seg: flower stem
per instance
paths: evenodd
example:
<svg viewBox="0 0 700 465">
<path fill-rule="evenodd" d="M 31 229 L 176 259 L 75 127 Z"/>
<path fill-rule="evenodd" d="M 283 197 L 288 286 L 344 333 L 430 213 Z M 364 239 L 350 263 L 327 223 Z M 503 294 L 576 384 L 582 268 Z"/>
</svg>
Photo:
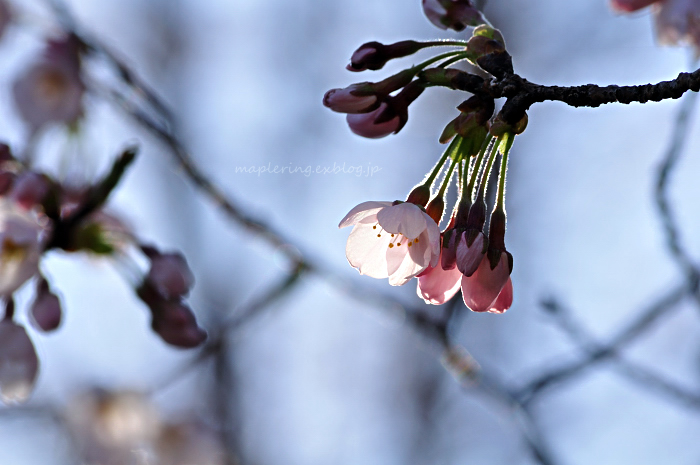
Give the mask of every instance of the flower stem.
<svg viewBox="0 0 700 465">
<path fill-rule="evenodd" d="M 482 174 L 478 192 L 477 199 L 483 199 L 485 195 L 486 188 L 490 175 L 491 169 L 495 160 L 498 151 L 499 143 L 493 143 L 490 148 L 490 152 L 488 157 L 487 162 Z"/>
<path fill-rule="evenodd" d="M 499 178 L 497 201 L 495 208 L 495 210 L 504 210 L 505 196 L 505 186 L 507 169 L 508 155 L 514 140 L 514 135 L 510 133 L 506 133 L 499 138 L 499 146 L 501 147 L 502 155 Z"/>
<path fill-rule="evenodd" d="M 429 188 L 431 187 L 435 179 L 441 170 L 445 162 L 459 146 L 461 142 L 461 137 L 456 136 L 446 150 L 423 184 L 424 185 Z"/>
<path fill-rule="evenodd" d="M 461 143 L 462 139 L 457 137 L 454 139 L 459 139 L 459 141 L 452 151 L 453 155 L 451 164 L 444 178 L 439 192 L 436 197 L 443 197 L 452 177 L 453 172 L 456 165 L 461 164 L 461 154 L 459 151 L 460 141 Z"/>
<path fill-rule="evenodd" d="M 493 138 L 486 137 L 473 165 L 471 172 L 471 176 L 469 176 L 469 184 L 464 186 L 462 194 L 464 196 L 468 195 L 471 204 L 472 194 L 477 176 L 478 176 L 483 159 L 485 153 L 490 144 L 493 144 Z M 466 175 L 463 181 L 464 182 L 468 181 Z"/>
</svg>

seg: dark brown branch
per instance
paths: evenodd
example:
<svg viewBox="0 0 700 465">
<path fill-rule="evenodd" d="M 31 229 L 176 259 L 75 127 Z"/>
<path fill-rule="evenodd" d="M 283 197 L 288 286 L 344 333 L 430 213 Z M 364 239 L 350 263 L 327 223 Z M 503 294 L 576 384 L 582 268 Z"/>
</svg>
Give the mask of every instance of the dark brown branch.
<svg viewBox="0 0 700 465">
<path fill-rule="evenodd" d="M 511 124 L 517 123 L 532 104 L 547 101 L 559 101 L 574 107 L 597 107 L 603 104 L 614 103 L 628 104 L 633 102 L 644 103 L 651 101 L 656 102 L 667 99 L 677 99 L 690 90 L 696 92 L 700 89 L 700 69 L 690 73 L 681 73 L 673 80 L 635 86 L 619 86 L 615 85 L 603 86 L 592 84 L 571 87 L 547 86 L 532 83 L 516 74 L 507 75 L 501 80 L 485 81 L 477 76 L 461 71 L 450 69 L 439 72 L 424 72 L 419 77 L 429 84 L 443 86 L 478 94 L 485 94 L 493 98 L 507 98 L 501 113 L 504 120 Z M 445 76 L 449 72 L 449 82 L 445 82 Z"/>
</svg>

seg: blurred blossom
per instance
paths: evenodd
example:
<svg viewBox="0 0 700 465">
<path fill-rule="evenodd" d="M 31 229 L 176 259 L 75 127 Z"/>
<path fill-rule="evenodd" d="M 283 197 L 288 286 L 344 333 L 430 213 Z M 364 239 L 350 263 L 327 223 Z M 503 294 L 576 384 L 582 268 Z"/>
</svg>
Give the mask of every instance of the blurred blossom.
<svg viewBox="0 0 700 465">
<path fill-rule="evenodd" d="M 142 394 L 130 391 L 117 392 L 113 393 L 96 390 L 76 398 L 67 410 L 67 421 L 75 436 L 83 459 L 87 464 L 112 465 L 134 465 L 144 463 L 143 459 L 148 453 L 151 441 L 159 434 L 160 421 L 156 410 Z"/>
<path fill-rule="evenodd" d="M 27 280 L 38 272 L 38 264 L 48 232 L 47 220 L 34 212 L 25 210 L 5 198 L 0 198 L 0 295 L 5 296 L 12 294 L 17 289 Z"/>
<path fill-rule="evenodd" d="M 47 44 L 44 55 L 15 80 L 13 87 L 13 94 L 16 107 L 22 117 L 34 131 L 49 123 L 74 123 L 82 114 L 82 100 L 85 89 L 80 73 L 80 44 L 74 36 L 68 36 L 58 40 L 50 40 Z"/>
<path fill-rule="evenodd" d="M 156 307 L 151 307 L 153 316 L 152 321 L 152 328 L 166 343 L 183 348 L 192 348 L 197 346 L 204 342 L 207 337 L 207 333 L 197 325 L 196 319 L 192 311 L 184 304 L 180 302 L 173 302 L 165 301 Z"/>
<path fill-rule="evenodd" d="M 49 192 L 50 188 L 50 182 L 46 176 L 33 171 L 25 171 L 16 176 L 9 194 L 9 198 L 25 209 L 31 209 L 41 204 Z"/>
<path fill-rule="evenodd" d="M 676 45 L 682 43 L 686 43 L 694 47 L 696 55 L 700 55 L 700 0 L 611 0 L 611 7 L 617 11 L 629 13 L 653 5 L 655 17 L 656 32 L 659 42 L 666 45 Z"/>
<path fill-rule="evenodd" d="M 190 290 L 194 283 L 194 277 L 191 272 L 183 255 L 179 253 L 170 253 L 166 254 L 157 254 L 151 257 L 151 266 L 146 279 L 164 299 L 170 299 L 185 296 Z"/>
<path fill-rule="evenodd" d="M 225 459 L 226 453 L 213 431 L 200 424 L 189 422 L 181 422 L 167 425 L 163 428 L 156 444 L 157 465 L 223 465 L 229 462 Z"/>
<path fill-rule="evenodd" d="M 14 323 L 11 319 L 6 318 L 0 322 L 0 396 L 5 403 L 17 403 L 26 401 L 32 393 L 38 372 L 39 361 L 34 347 L 24 328 Z"/>
<path fill-rule="evenodd" d="M 476 26 L 485 22 L 480 12 L 472 6 L 470 0 L 423 0 L 422 3 L 425 15 L 436 27 L 443 29 L 452 29 L 456 31 L 462 31 L 468 26 Z"/>
<path fill-rule="evenodd" d="M 2 37 L 11 21 L 12 17 L 11 11 L 8 5 L 5 0 L 0 0 L 0 37 Z"/>
<path fill-rule="evenodd" d="M 60 301 L 58 297 L 50 290 L 48 283 L 43 277 L 38 282 L 35 298 L 31 305 L 30 309 L 31 321 L 36 328 L 42 331 L 52 331 L 58 328 L 61 322 L 62 312 Z"/>
</svg>

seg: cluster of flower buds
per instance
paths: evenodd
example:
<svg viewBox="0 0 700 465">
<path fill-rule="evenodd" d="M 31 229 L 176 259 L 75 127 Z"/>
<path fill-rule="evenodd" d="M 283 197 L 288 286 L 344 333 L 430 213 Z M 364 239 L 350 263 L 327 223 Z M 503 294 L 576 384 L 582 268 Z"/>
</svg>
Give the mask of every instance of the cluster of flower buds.
<svg viewBox="0 0 700 465">
<path fill-rule="evenodd" d="M 483 19 L 479 13 L 475 18 L 464 25 L 477 25 L 469 41 L 440 41 L 418 42 L 410 40 L 387 45 L 376 42 L 368 42 L 357 49 L 353 54 L 347 69 L 351 71 L 379 70 L 390 60 L 407 56 L 425 48 L 438 47 L 449 47 L 453 50 L 438 54 L 417 65 L 410 67 L 379 82 L 360 82 L 341 89 L 331 89 L 324 95 L 323 104 L 334 111 L 347 114 L 347 123 L 354 134 L 369 138 L 380 138 L 400 131 L 408 121 L 408 106 L 419 97 L 428 86 L 439 85 L 459 88 L 453 80 L 462 79 L 465 74 L 449 67 L 461 61 L 467 60 L 499 79 L 513 73 L 512 60 L 505 48 L 505 42 L 500 32 L 483 23 Z M 475 11 L 468 1 L 448 0 L 424 1 L 426 12 L 444 8 L 449 15 L 443 17 L 452 22 L 466 11 Z M 455 122 L 464 132 L 469 130 L 466 126 L 473 124 L 465 119 Z M 483 78 L 470 74 L 477 81 L 483 83 Z M 465 113 L 469 113 L 469 108 L 459 109 Z"/>
<path fill-rule="evenodd" d="M 349 263 L 361 273 L 376 278 L 388 278 L 390 285 L 403 285 L 416 276 L 418 295 L 430 304 L 443 304 L 461 290 L 466 306 L 476 312 L 503 313 L 512 305 L 513 289 L 510 277 L 514 261 L 505 246 L 505 180 L 508 155 L 515 136 L 523 131 L 528 123 L 526 114 L 515 124 L 508 124 L 500 113 L 494 117 L 495 100 L 485 92 L 479 92 L 485 79 L 449 67 L 466 59 L 499 80 L 513 73 L 511 58 L 507 52 L 502 34 L 485 23 L 483 16 L 468 0 L 422 0 L 425 13 L 436 26 L 458 30 L 477 25 L 468 41 L 415 42 L 405 41 L 390 45 L 371 42 L 363 45 L 352 56 L 349 71 L 379 70 L 388 60 L 405 56 L 427 47 L 448 46 L 456 50 L 440 54 L 377 83 L 365 82 L 329 91 L 324 98 L 324 104 L 333 110 L 346 114 L 352 132 L 368 137 L 381 137 L 397 131 L 406 123 L 408 105 L 429 85 L 474 89 L 474 95 L 458 106 L 459 115 L 447 124 L 440 138 L 440 143 L 451 143 L 439 161 L 423 182 L 413 189 L 405 202 L 365 202 L 352 209 L 340 223 L 339 227 L 354 226 L 347 243 L 346 254 Z M 499 152 L 501 156 L 498 194 L 486 231 L 487 207 L 485 199 L 486 187 Z M 458 178 L 459 196 L 444 231 L 440 231 L 446 200 L 446 191 L 455 174 Z M 444 172 L 439 187 L 436 179 Z"/>
<path fill-rule="evenodd" d="M 150 268 L 137 291 L 138 296 L 146 303 L 152 313 L 152 328 L 165 342 L 178 347 L 189 348 L 198 346 L 206 339 L 207 335 L 205 331 L 198 326 L 194 314 L 184 302 L 184 297 L 188 294 L 194 283 L 194 277 L 188 266 L 184 257 L 178 253 L 170 253 L 164 254 L 151 246 L 142 245 L 141 250 L 150 261 Z"/>
<path fill-rule="evenodd" d="M 45 332 L 57 329 L 61 325 L 62 309 L 60 299 L 40 271 L 41 259 L 52 250 L 62 250 L 66 252 L 86 252 L 103 256 L 110 256 L 117 252 L 124 256 L 129 246 L 137 243 L 134 234 L 120 219 L 104 210 L 104 204 L 135 157 L 136 151 L 131 147 L 117 157 L 109 173 L 92 185 L 78 187 L 60 182 L 47 174 L 30 168 L 14 156 L 7 145 L 0 144 L 0 297 L 6 304 L 5 316 L 0 325 L 0 397 L 6 401 L 22 401 L 30 395 L 37 374 L 38 362 L 34 348 L 24 328 L 14 321 L 14 293 L 30 280 L 35 279 L 35 296 L 28 309 L 30 320 L 37 330 Z M 205 341 L 206 333 L 198 327 L 191 311 L 182 301 L 193 285 L 193 278 L 182 256 L 177 254 L 161 254 L 151 247 L 142 249 L 152 264 L 138 291 L 153 313 L 153 330 L 167 343 L 180 347 L 193 347 Z"/>
<path fill-rule="evenodd" d="M 681 43 L 687 43 L 695 49 L 696 56 L 700 54 L 700 0 L 611 0 L 611 5 L 614 10 L 625 13 L 633 12 L 651 6 L 654 12 L 657 38 L 662 44 L 675 45 Z"/>
</svg>

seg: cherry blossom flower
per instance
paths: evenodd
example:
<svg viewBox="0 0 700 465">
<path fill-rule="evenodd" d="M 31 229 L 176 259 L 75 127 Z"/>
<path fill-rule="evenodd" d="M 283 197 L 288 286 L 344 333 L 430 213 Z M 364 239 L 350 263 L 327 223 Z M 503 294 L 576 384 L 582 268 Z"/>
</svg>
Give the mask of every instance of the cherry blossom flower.
<svg viewBox="0 0 700 465">
<path fill-rule="evenodd" d="M 23 119 L 35 130 L 51 122 L 66 123 L 74 123 L 82 114 L 82 100 L 85 87 L 80 75 L 80 57 L 79 53 L 80 45 L 76 38 L 71 35 L 63 39 L 48 42 L 44 56 L 16 79 L 13 88 L 13 94 L 16 107 Z"/>
<path fill-rule="evenodd" d="M 34 212 L 25 210 L 5 198 L 0 198 L 0 296 L 8 296 L 16 290 L 26 281 L 38 272 L 38 264 L 48 232 L 47 222 Z"/>
<path fill-rule="evenodd" d="M 14 323 L 11 319 L 5 318 L 0 323 L 0 396 L 5 403 L 17 403 L 26 401 L 32 393 L 38 372 L 39 363 L 37 355 L 33 345 L 24 328 Z"/>
<path fill-rule="evenodd" d="M 421 208 L 411 203 L 370 201 L 360 204 L 351 210 L 339 224 L 339 228 L 355 225 L 347 241 L 346 254 L 349 263 L 361 273 L 378 279 L 389 278 L 390 285 L 402 285 L 429 267 L 438 265 L 440 254 L 440 234 L 438 226 Z"/>
</svg>

